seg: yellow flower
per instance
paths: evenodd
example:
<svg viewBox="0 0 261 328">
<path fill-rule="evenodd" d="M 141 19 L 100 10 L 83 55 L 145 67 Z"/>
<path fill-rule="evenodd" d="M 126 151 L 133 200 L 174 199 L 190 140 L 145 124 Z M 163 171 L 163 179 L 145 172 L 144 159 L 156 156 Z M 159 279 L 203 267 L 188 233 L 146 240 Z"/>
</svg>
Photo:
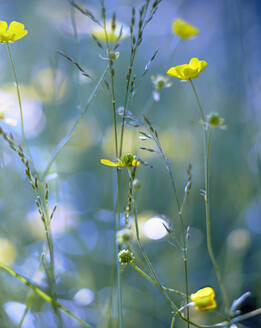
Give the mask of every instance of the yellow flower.
<svg viewBox="0 0 261 328">
<path fill-rule="evenodd" d="M 141 164 L 139 160 L 136 159 L 136 156 L 129 154 L 127 154 L 123 156 L 122 155 L 121 159 L 117 158 L 115 163 L 109 160 L 105 159 L 101 159 L 101 164 L 112 167 L 116 167 L 121 168 L 127 167 L 129 168 L 138 166 Z"/>
<path fill-rule="evenodd" d="M 199 74 L 208 64 L 207 62 L 203 60 L 199 60 L 198 58 L 192 58 L 189 63 L 190 64 L 178 65 L 180 66 L 171 67 L 167 72 L 168 75 L 174 77 L 178 78 L 181 80 L 187 80 L 197 78 Z"/>
<path fill-rule="evenodd" d="M 27 35 L 27 30 L 24 29 L 24 25 L 21 23 L 14 21 L 11 22 L 8 29 L 8 23 L 4 21 L 0 21 L 0 42 L 5 43 L 11 43 L 16 41 L 22 38 Z"/>
<path fill-rule="evenodd" d="M 179 18 L 172 23 L 172 30 L 174 34 L 178 35 L 181 39 L 186 40 L 190 39 L 190 38 L 194 37 L 200 33 L 199 29 L 183 20 Z"/>
<path fill-rule="evenodd" d="M 215 299 L 215 294 L 214 290 L 210 287 L 206 287 L 204 288 L 199 290 L 194 294 L 193 294 L 190 296 L 191 300 L 196 308 L 201 311 L 207 311 L 205 310 L 215 309 L 217 305 Z"/>
<path fill-rule="evenodd" d="M 99 26 L 96 28 L 92 30 L 92 35 L 97 39 L 100 41 L 105 42 L 114 43 L 125 39 L 129 37 L 130 35 L 128 27 L 118 22 L 115 22 L 115 26 L 114 28 L 111 20 L 107 21 L 106 22 L 106 33 L 103 26 Z"/>
</svg>

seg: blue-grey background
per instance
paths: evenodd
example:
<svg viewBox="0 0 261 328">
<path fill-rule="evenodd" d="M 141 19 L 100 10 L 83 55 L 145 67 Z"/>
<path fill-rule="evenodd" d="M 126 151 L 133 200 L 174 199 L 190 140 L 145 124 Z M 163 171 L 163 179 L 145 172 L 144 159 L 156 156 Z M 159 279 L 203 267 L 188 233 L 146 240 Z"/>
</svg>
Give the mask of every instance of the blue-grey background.
<svg viewBox="0 0 261 328">
<path fill-rule="evenodd" d="M 163 0 L 156 15 L 146 29 L 143 42 L 138 51 L 135 63 L 137 82 L 136 95 L 131 99 L 129 109 L 139 117 L 150 101 L 153 92 L 152 75 L 164 74 L 169 67 L 186 63 L 193 57 L 206 60 L 209 65 L 194 82 L 205 112 L 218 112 L 224 118 L 227 130 L 215 130 L 211 154 L 210 185 L 211 217 L 214 248 L 231 302 L 247 290 L 253 294 L 244 305 L 243 311 L 253 310 L 261 304 L 261 273 L 260 172 L 258 165 L 261 148 L 260 139 L 261 73 L 260 59 L 261 1 L 230 0 L 190 1 Z M 106 311 L 110 294 L 113 245 L 113 171 L 99 164 L 102 157 L 113 159 L 112 120 L 112 107 L 108 90 L 103 86 L 71 141 L 59 156 L 48 177 L 50 185 L 50 206 L 59 205 L 53 225 L 58 295 L 62 304 L 96 327 L 106 327 Z M 74 38 L 69 2 L 62 0 L 13 0 L 0 2 L 1 20 L 22 22 L 28 30 L 28 35 L 11 46 L 21 87 L 26 131 L 34 160 L 39 171 L 44 169 L 53 150 L 73 125 L 106 65 L 99 55 L 106 56 L 90 37 L 93 24 L 88 17 L 75 13 L 79 41 Z M 160 101 L 151 107 L 148 116 L 159 133 L 163 145 L 173 165 L 179 197 L 183 196 L 187 166 L 192 163 L 192 188 L 184 213 L 185 223 L 191 227 L 191 237 L 189 243 L 189 279 L 191 292 L 208 285 L 216 289 L 218 304 L 221 297 L 206 246 L 204 202 L 199 190 L 203 187 L 202 139 L 199 112 L 189 83 L 184 83 L 172 78 L 172 87 L 162 90 Z M 15 270 L 46 288 L 45 277 L 38 273 L 40 257 L 45 245 L 31 187 L 25 179 L 22 166 L 14 153 L 1 140 L 0 145 L 0 259 L 1 255 L 1 243 L 8 239 L 16 249 L 16 258 L 12 260 L 14 248 L 5 256 Z M 136 173 L 142 185 L 137 201 L 141 221 L 154 216 L 165 216 L 173 223 L 177 234 L 180 230 L 174 197 L 168 177 L 163 165 L 155 154 L 147 154 L 139 150 L 138 130 L 127 128 L 125 151 L 136 153 L 153 164 L 154 168 L 140 167 Z M 123 274 L 124 327 L 169 327 L 171 315 L 164 300 L 156 289 L 127 266 Z M 156 240 L 144 237 L 144 245 L 164 285 L 184 290 L 184 275 L 182 257 L 179 251 L 168 243 L 168 237 Z M 0 288 L 0 305 L 1 327 L 15 327 L 21 317 L 29 290 L 13 278 L 1 271 Z M 0 109 L 10 106 L 5 115 L 15 119 L 18 114 L 18 107 L 6 45 L 0 46 Z M 126 40 L 119 45 L 120 56 L 115 64 L 117 107 L 124 105 L 125 77 L 129 65 L 130 42 Z M 55 327 L 52 308 L 37 297 L 22 327 Z M 129 25 L 132 5 L 139 9 L 143 1 L 107 1 L 105 3 L 109 19 L 116 10 L 118 20 Z M 193 40 L 181 41 L 171 33 L 171 23 L 179 16 L 200 29 L 200 34 Z M 58 54 L 59 49 L 78 61 L 93 77 L 93 81 L 80 75 L 74 66 Z M 206 316 L 194 310 L 192 319 L 212 323 L 220 319 L 216 312 Z M 100 18 L 99 0 L 78 2 Z M 140 80 L 144 67 L 158 47 L 159 53 L 146 76 Z M 13 128 L 1 121 L 1 126 L 14 133 L 16 140 L 20 140 L 20 125 Z M 122 210 L 127 200 L 127 175 L 123 174 Z M 80 327 L 76 322 L 63 315 L 65 327 Z M 257 327 L 260 323 L 257 318 L 245 323 L 245 327 Z M 176 327 L 183 327 L 184 323 L 178 322 Z M 75 297 L 80 290 L 83 297 Z M 139 251 L 134 241 L 134 249 Z"/>
</svg>

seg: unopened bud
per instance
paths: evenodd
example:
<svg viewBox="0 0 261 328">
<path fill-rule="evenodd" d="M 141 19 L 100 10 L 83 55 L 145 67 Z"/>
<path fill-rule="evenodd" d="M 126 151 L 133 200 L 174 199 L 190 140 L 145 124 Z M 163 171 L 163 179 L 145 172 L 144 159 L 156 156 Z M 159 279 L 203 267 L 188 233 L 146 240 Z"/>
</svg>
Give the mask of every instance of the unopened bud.
<svg viewBox="0 0 261 328">
<path fill-rule="evenodd" d="M 135 258 L 133 253 L 128 249 L 124 249 L 122 250 L 118 253 L 118 257 L 120 264 L 129 264 L 133 262 Z"/>
</svg>

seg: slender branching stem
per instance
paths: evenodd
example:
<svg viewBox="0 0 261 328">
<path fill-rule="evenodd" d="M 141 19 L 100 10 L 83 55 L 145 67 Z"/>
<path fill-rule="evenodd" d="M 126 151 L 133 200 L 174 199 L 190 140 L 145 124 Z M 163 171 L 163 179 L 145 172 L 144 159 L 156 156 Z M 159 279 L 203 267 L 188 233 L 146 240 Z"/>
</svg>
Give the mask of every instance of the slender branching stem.
<svg viewBox="0 0 261 328">
<path fill-rule="evenodd" d="M 200 100 L 195 88 L 193 81 L 190 79 L 190 83 L 192 87 L 201 116 L 204 136 L 204 151 L 205 185 L 205 192 L 204 196 L 205 202 L 206 222 L 207 236 L 207 242 L 208 252 L 215 270 L 222 296 L 227 313 L 229 313 L 229 301 L 223 282 L 218 264 L 215 257 L 212 244 L 211 231 L 210 216 L 209 193 L 209 175 L 210 149 L 213 132 L 213 128 L 210 128 L 209 135 L 207 132 L 207 123 L 205 119 L 205 115 L 203 109 L 201 105 Z"/>
<path fill-rule="evenodd" d="M 157 286 L 157 282 L 154 280 L 146 273 L 139 267 L 134 263 L 131 263 L 131 265 L 138 273 L 149 281 L 154 285 Z M 171 293 L 184 297 L 186 296 L 186 294 L 180 291 L 170 288 L 166 287 L 162 285 L 162 288 L 167 292 Z"/>
</svg>

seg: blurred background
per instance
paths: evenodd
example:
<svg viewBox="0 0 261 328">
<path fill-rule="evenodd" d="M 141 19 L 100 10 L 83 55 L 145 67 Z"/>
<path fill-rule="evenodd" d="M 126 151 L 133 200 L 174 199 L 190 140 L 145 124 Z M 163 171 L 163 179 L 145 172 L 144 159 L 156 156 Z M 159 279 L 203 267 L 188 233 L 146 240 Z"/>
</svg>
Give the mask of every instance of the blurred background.
<svg viewBox="0 0 261 328">
<path fill-rule="evenodd" d="M 206 248 L 204 202 L 199 190 L 204 187 L 202 140 L 198 109 L 190 85 L 175 79 L 157 95 L 151 76 L 165 75 L 168 67 L 188 63 L 191 57 L 207 60 L 208 66 L 194 82 L 206 113 L 217 112 L 225 119 L 226 130 L 215 129 L 211 154 L 210 185 L 211 216 L 214 248 L 231 302 L 248 290 L 253 294 L 243 303 L 242 312 L 250 311 L 261 305 L 261 224 L 260 219 L 261 207 L 260 196 L 261 186 L 260 143 L 261 71 L 260 60 L 261 4 L 259 0 L 246 1 L 242 0 L 163 0 L 155 16 L 147 28 L 135 61 L 136 87 L 128 108 L 139 118 L 144 111 L 159 133 L 161 142 L 173 166 L 179 198 L 183 197 L 188 165 L 192 163 L 192 187 L 184 213 L 185 223 L 190 226 L 189 253 L 189 271 L 190 293 L 209 285 L 216 289 L 217 302 L 221 304 L 221 296 Z M 52 224 L 58 297 L 61 303 L 94 327 L 106 327 L 106 311 L 110 296 L 113 247 L 113 171 L 99 163 L 101 158 L 114 158 L 112 109 L 110 95 L 104 84 L 72 139 L 60 154 L 46 179 L 50 185 L 50 208 L 57 204 L 57 210 Z M 71 9 L 68 0 L 13 0 L 0 2 L 1 19 L 10 22 L 14 20 L 24 23 L 28 33 L 25 38 L 11 45 L 21 90 L 26 133 L 37 169 L 43 171 L 55 147 L 71 128 L 78 117 L 107 63 L 99 55 L 106 56 L 90 36 L 94 24 L 89 18 Z M 2 140 L 0 146 L 0 260 L 43 288 L 47 288 L 46 277 L 39 270 L 41 255 L 45 248 L 44 231 L 35 204 L 31 187 L 25 178 L 23 169 L 17 157 Z M 180 231 L 176 206 L 167 172 L 157 155 L 138 149 L 146 144 L 137 138 L 139 130 L 128 127 L 125 135 L 124 152 L 135 153 L 153 164 L 153 168 L 140 167 L 136 173 L 142 187 L 138 192 L 137 202 L 143 244 L 164 285 L 184 290 L 183 260 L 180 251 L 169 243 L 162 221 L 171 222 L 178 236 Z M 124 327 L 170 327 L 171 314 L 160 292 L 127 266 L 123 271 Z M 19 111 L 13 77 L 6 47 L 2 44 L 0 48 L 0 112 L 8 107 L 5 113 L 6 120 L 0 121 L 4 129 L 13 133 L 16 139 L 21 141 Z M 22 317 L 30 290 L 8 274 L 1 272 L 0 287 L 0 327 L 16 327 Z M 22 328 L 56 327 L 52 307 L 37 296 L 24 321 Z M 130 40 L 123 40 L 119 48 L 120 56 L 115 65 L 117 108 L 124 103 L 125 77 L 129 64 Z M 105 0 L 108 18 L 116 11 L 118 21 L 130 25 L 132 5 L 138 8 L 144 3 L 140 0 Z M 192 40 L 182 41 L 171 32 L 171 23 L 179 17 L 200 28 L 200 34 Z M 220 318 L 218 311 L 208 314 L 193 310 L 192 319 L 215 324 Z M 93 78 L 87 78 L 56 51 L 62 51 L 76 60 Z M 78 4 L 89 9 L 100 19 L 99 1 L 79 0 Z M 123 172 L 123 177 L 122 211 L 127 201 L 128 176 Z M 144 78 L 141 77 L 147 63 L 158 47 L 159 53 Z M 77 322 L 62 314 L 64 327 L 81 327 Z M 261 322 L 259 317 L 244 322 L 246 327 L 260 327 Z M 75 15 L 78 37 L 74 35 L 71 15 Z M 141 256 L 134 239 L 133 248 Z M 177 327 L 184 327 L 184 322 L 177 322 Z"/>
</svg>

